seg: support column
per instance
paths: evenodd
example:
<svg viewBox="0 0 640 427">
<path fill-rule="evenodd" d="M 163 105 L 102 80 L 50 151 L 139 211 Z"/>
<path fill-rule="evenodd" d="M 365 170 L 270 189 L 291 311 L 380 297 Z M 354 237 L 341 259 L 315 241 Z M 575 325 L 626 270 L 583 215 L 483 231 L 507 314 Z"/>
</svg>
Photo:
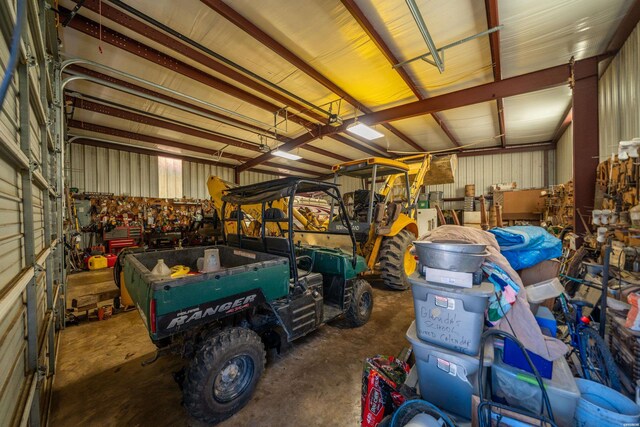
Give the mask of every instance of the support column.
<svg viewBox="0 0 640 427">
<path fill-rule="evenodd" d="M 596 59 L 580 63 L 575 69 L 575 83 L 573 89 L 573 171 L 574 193 L 574 229 L 579 233 L 585 232 L 582 222 L 579 218 L 578 209 L 582 215 L 589 215 L 594 208 L 595 186 L 599 152 L 598 97 L 598 63 Z"/>
</svg>

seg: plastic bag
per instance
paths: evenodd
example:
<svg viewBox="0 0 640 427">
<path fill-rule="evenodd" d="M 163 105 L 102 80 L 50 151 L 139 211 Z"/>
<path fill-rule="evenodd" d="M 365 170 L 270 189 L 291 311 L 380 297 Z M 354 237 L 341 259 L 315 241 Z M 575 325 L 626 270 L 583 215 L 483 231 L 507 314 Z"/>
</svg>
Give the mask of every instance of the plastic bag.
<svg viewBox="0 0 640 427">
<path fill-rule="evenodd" d="M 518 270 L 533 266 L 545 260 L 556 258 L 562 256 L 562 242 L 557 238 L 553 236 L 541 227 L 533 226 L 512 226 L 514 227 L 495 228 L 488 231 L 495 236 L 500 248 L 502 254 L 509 262 L 513 269 Z"/>
</svg>

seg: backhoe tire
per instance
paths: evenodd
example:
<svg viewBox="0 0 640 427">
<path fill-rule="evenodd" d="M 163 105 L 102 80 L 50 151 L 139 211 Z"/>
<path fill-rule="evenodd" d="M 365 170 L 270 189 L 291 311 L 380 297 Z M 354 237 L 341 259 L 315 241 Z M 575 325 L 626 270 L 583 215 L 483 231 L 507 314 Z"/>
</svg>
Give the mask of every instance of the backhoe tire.
<svg viewBox="0 0 640 427">
<path fill-rule="evenodd" d="M 413 245 L 412 243 L 415 239 L 414 234 L 405 229 L 394 236 L 384 238 L 381 245 L 379 254 L 379 266 L 382 280 L 387 287 L 396 290 L 405 290 L 409 288 L 408 276 L 412 274 L 417 268 L 417 263 L 410 251 Z"/>
<path fill-rule="evenodd" d="M 247 404 L 251 398 L 261 375 L 264 370 L 265 360 L 265 353 L 264 346 L 259 336 L 254 332 L 245 328 L 236 327 L 223 330 L 204 341 L 189 366 L 183 386 L 183 404 L 191 416 L 206 423 L 216 424 L 228 418 L 237 412 Z"/>
<path fill-rule="evenodd" d="M 371 285 L 366 280 L 358 279 L 353 282 L 353 292 L 350 306 L 346 313 L 345 317 L 349 326 L 352 327 L 360 327 L 367 323 L 371 315 L 373 308 L 373 291 Z"/>
</svg>

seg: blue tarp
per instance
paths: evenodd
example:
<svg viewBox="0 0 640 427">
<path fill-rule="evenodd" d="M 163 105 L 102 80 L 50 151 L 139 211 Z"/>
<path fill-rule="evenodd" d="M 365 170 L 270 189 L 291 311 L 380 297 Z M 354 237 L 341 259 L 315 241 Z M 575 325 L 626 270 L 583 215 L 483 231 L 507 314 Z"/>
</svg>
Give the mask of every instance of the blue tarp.
<svg viewBox="0 0 640 427">
<path fill-rule="evenodd" d="M 497 228 L 489 230 L 496 238 L 502 253 L 516 271 L 517 270 L 533 266 L 545 260 L 556 258 L 562 256 L 562 242 L 557 238 L 553 236 L 541 227 L 533 226 L 515 226 L 511 227 Z"/>
</svg>

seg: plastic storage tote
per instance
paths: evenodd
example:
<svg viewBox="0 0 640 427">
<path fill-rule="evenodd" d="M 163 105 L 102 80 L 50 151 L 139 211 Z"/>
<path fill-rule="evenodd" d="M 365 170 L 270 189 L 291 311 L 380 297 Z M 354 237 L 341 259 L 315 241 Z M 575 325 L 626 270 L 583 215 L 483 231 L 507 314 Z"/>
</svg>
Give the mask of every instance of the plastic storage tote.
<svg viewBox="0 0 640 427">
<path fill-rule="evenodd" d="M 419 339 L 416 333 L 416 323 L 414 320 L 405 335 L 413 347 L 418 375 L 418 382 L 421 396 L 425 400 L 444 410 L 471 420 L 472 400 L 472 395 L 477 394 L 479 361 L 478 357 L 473 357 L 427 343 Z M 492 364 L 493 358 L 493 346 L 490 339 L 485 348 L 483 375 L 486 375 L 486 368 Z"/>
<path fill-rule="evenodd" d="M 557 277 L 537 283 L 536 283 L 526 287 L 527 298 L 530 304 L 540 304 L 546 300 L 558 297 L 564 290 L 562 285 Z"/>
<path fill-rule="evenodd" d="M 488 304 L 488 299 L 494 292 L 494 285 L 488 282 L 469 288 L 461 288 L 428 282 L 415 273 L 409 277 L 412 289 L 418 337 L 424 341 L 461 352 L 470 355 L 477 355 L 484 324 L 484 314 Z"/>
<path fill-rule="evenodd" d="M 496 350 L 495 359 L 491 369 L 492 375 L 492 392 L 495 397 L 504 399 L 509 405 L 531 411 L 537 415 L 541 407 L 541 391 L 534 376 L 522 370 L 505 364 L 502 360 L 502 354 L 501 350 Z M 580 396 L 580 392 L 567 362 L 563 356 L 554 361 L 552 379 L 543 379 L 557 426 L 574 426 L 573 418 Z"/>
</svg>

